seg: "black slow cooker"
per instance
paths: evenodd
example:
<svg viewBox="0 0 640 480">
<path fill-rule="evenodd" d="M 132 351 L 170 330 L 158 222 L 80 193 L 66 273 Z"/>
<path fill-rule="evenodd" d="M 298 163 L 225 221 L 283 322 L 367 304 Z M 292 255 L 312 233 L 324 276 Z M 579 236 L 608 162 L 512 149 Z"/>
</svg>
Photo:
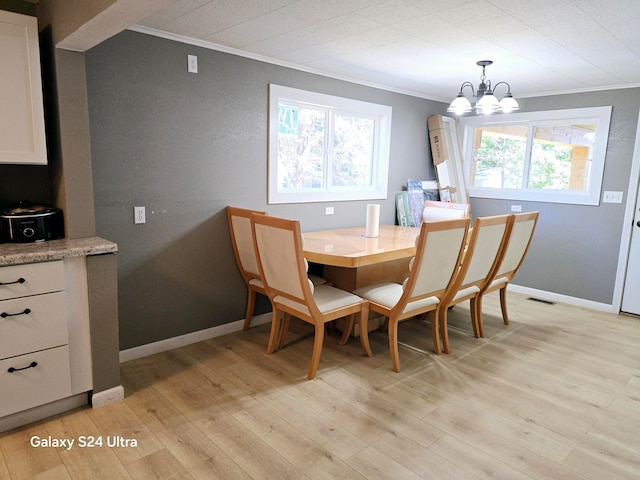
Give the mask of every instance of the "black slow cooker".
<svg viewBox="0 0 640 480">
<path fill-rule="evenodd" d="M 0 212 L 0 241 L 5 242 L 25 243 L 57 239 L 64 237 L 64 223 L 61 209 L 44 204 L 33 203 L 26 201 L 22 201 L 13 205 L 9 208 Z"/>
</svg>

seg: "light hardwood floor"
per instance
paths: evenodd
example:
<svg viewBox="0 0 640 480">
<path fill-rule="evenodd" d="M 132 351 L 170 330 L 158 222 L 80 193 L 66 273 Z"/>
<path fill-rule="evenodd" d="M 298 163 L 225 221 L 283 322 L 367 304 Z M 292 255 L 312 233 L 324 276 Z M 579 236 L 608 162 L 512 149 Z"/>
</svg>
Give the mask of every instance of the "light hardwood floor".
<svg viewBox="0 0 640 480">
<path fill-rule="evenodd" d="M 284 479 L 554 479 L 639 479 L 640 471 L 640 318 L 612 315 L 559 304 L 546 305 L 509 292 L 511 325 L 505 327 L 500 320 L 497 294 L 491 294 L 485 303 L 486 339 L 472 338 L 467 304 L 457 305 L 450 314 L 451 355 L 433 355 L 428 322 L 413 319 L 400 324 L 401 373 L 392 372 L 385 333 L 375 332 L 370 335 L 374 358 L 364 358 L 357 338 L 340 348 L 337 333 L 327 336 L 316 380 L 305 380 L 312 347 L 312 330 L 293 320 L 289 346 L 270 356 L 265 355 L 269 325 L 262 326 L 122 364 L 125 400 L 98 409 L 81 408 L 0 435 L 0 478 L 79 479 L 125 478 Z M 80 448 L 78 444 L 82 436 L 135 439 L 137 446 Z M 29 440 L 33 437 L 75 439 L 74 448 L 33 448 Z"/>
</svg>

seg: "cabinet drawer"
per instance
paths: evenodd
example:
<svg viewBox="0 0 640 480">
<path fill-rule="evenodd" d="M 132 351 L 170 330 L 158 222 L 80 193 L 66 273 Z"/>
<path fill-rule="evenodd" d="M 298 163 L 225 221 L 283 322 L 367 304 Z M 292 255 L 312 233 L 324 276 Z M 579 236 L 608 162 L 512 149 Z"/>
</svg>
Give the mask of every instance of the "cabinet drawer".
<svg viewBox="0 0 640 480">
<path fill-rule="evenodd" d="M 2 394 L 0 398 L 0 417 L 60 399 L 71 395 L 68 346 L 63 346 L 0 361 L 0 390 Z"/>
<path fill-rule="evenodd" d="M 44 293 L 60 291 L 65 289 L 64 269 L 62 260 L 61 261 L 48 262 L 29 264 L 0 267 L 0 300 L 8 299 Z"/>
<path fill-rule="evenodd" d="M 0 359 L 11 357 L 34 351 L 60 346 L 68 343 L 68 335 L 66 297 L 66 292 L 53 293 L 15 299 L 0 301 Z"/>
</svg>

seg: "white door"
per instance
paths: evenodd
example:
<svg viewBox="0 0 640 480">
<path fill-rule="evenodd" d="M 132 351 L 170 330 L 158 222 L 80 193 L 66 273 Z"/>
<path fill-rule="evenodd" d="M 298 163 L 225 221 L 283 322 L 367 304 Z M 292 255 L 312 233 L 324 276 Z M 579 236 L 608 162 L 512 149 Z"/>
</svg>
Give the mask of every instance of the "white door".
<svg viewBox="0 0 640 480">
<path fill-rule="evenodd" d="M 638 195 L 633 222 L 630 250 L 629 254 L 625 284 L 623 294 L 621 310 L 624 312 L 640 315 L 640 195 Z"/>
</svg>

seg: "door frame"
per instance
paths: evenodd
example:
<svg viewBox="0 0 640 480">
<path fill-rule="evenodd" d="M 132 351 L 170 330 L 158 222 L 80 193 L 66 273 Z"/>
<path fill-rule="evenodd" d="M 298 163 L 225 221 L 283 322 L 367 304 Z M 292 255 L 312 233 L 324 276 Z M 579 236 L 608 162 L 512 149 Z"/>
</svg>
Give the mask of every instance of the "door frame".
<svg viewBox="0 0 640 480">
<path fill-rule="evenodd" d="M 639 111 L 635 140 L 633 156 L 625 210 L 617 270 L 613 294 L 612 313 L 620 313 L 628 264 L 630 246 L 636 207 L 638 199 L 638 193 L 640 181 L 640 113 Z"/>
</svg>

